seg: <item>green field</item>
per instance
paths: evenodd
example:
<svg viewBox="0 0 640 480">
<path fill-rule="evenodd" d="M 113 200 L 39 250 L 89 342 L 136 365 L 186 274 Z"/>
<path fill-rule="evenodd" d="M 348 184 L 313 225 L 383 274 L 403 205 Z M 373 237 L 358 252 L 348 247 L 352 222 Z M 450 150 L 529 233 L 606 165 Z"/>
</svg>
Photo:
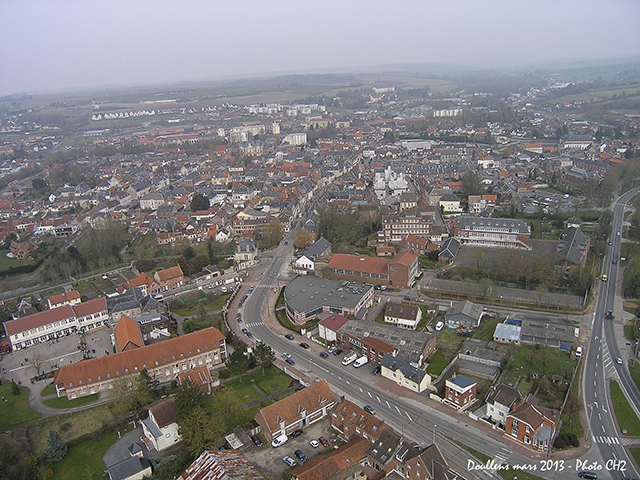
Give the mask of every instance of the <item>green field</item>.
<svg viewBox="0 0 640 480">
<path fill-rule="evenodd" d="M 56 393 L 56 390 L 54 385 L 52 384 L 48 384 L 41 392 L 41 396 L 45 397 Z"/>
<path fill-rule="evenodd" d="M 618 383 L 614 381 L 610 381 L 610 388 L 611 398 L 618 423 L 620 430 L 626 430 L 626 435 L 632 436 L 636 436 L 640 435 L 640 421 L 624 395 Z"/>
<path fill-rule="evenodd" d="M 89 395 L 74 399 L 69 400 L 65 397 L 58 397 L 50 399 L 44 401 L 44 404 L 52 408 L 63 409 L 76 407 L 88 404 L 94 402 L 98 400 L 98 393 Z"/>
<path fill-rule="evenodd" d="M 429 362 L 428 366 L 426 370 L 430 375 L 435 376 L 439 376 L 449 363 L 449 360 L 445 358 L 438 349 L 432 356 Z"/>
<path fill-rule="evenodd" d="M 464 341 L 464 337 L 459 336 L 455 329 L 445 328 L 438 334 L 437 341 L 437 347 L 438 349 L 446 359 L 450 361 L 458 352 Z"/>
<path fill-rule="evenodd" d="M 265 370 L 265 376 L 262 375 L 262 369 L 256 370 L 246 375 L 243 375 L 242 379 L 238 378 L 225 383 L 225 388 L 232 389 L 237 396 L 245 403 L 262 398 L 264 396 L 273 394 L 289 388 L 293 379 L 274 366 Z"/>
<path fill-rule="evenodd" d="M 111 432 L 97 439 L 89 440 L 74 446 L 70 447 L 66 456 L 62 461 L 54 463 L 52 462 L 46 464 L 45 468 L 53 470 L 54 474 L 54 479 L 69 479 L 100 480 L 105 478 L 103 457 L 109 448 L 114 444 L 118 437 L 116 432 Z"/>
<path fill-rule="evenodd" d="M 484 317 L 483 321 L 482 321 L 480 326 L 473 335 L 472 338 L 487 341 L 493 341 L 493 335 L 495 331 L 497 324 L 500 323 L 500 320 L 487 317 Z"/>
<path fill-rule="evenodd" d="M 20 395 L 13 395 L 12 390 L 11 383 L 4 380 L 0 386 L 0 394 L 6 401 L 0 401 L 0 427 L 1 429 L 39 418 L 41 416 L 31 409 L 28 402 L 29 390 L 24 387 L 20 387 L 21 392 Z"/>
</svg>

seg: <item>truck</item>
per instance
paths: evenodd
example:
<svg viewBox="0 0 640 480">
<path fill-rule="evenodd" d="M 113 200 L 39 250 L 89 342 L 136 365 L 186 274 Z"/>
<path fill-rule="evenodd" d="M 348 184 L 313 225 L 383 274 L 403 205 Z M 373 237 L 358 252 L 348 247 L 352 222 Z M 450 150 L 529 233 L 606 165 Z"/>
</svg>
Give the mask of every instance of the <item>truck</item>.
<svg viewBox="0 0 640 480">
<path fill-rule="evenodd" d="M 352 352 L 344 357 L 341 364 L 345 366 L 350 364 L 355 361 L 358 357 L 358 353 L 356 352 Z"/>
</svg>

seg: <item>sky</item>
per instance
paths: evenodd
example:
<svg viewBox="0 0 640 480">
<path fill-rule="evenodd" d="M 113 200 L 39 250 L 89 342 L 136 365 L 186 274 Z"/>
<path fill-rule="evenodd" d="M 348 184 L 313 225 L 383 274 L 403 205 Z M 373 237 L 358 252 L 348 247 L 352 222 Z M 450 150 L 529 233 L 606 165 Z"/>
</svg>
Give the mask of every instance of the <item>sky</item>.
<svg viewBox="0 0 640 480">
<path fill-rule="evenodd" d="M 569 60 L 607 59 L 640 55 L 640 0 L 244 0 L 0 0 L 0 95 L 121 86 L 162 84 L 180 81 L 207 80 L 246 75 L 281 73 L 329 72 L 371 66 L 413 63 L 498 64 L 517 66 Z"/>
</svg>

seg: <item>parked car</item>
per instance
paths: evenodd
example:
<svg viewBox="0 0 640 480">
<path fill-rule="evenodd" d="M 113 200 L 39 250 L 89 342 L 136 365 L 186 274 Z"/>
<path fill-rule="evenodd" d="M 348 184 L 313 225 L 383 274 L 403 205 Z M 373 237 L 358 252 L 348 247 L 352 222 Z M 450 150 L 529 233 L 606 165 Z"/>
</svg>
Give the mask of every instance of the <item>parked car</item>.
<svg viewBox="0 0 640 480">
<path fill-rule="evenodd" d="M 298 345 L 301 347 L 305 349 L 309 349 L 310 348 L 308 344 L 306 342 L 302 342 Z"/>
<path fill-rule="evenodd" d="M 291 358 L 287 358 L 286 357 L 285 362 L 290 365 L 295 365 L 295 363 L 293 359 Z"/>
<path fill-rule="evenodd" d="M 289 353 L 285 352 L 284 352 L 281 354 L 283 358 L 288 359 L 286 358 L 291 358 L 291 355 Z"/>
<path fill-rule="evenodd" d="M 336 346 L 332 345 L 333 346 L 329 347 L 328 351 L 329 353 L 333 353 L 337 348 Z"/>
<path fill-rule="evenodd" d="M 369 405 L 365 405 L 363 408 L 364 410 L 372 415 L 374 415 L 376 414 L 376 410 L 372 407 Z"/>
<path fill-rule="evenodd" d="M 322 436 L 318 438 L 319 442 L 325 447 L 328 447 L 329 445 L 329 443 L 327 439 L 323 436 Z"/>
<path fill-rule="evenodd" d="M 296 429 L 289 435 L 293 438 L 295 438 L 301 435 L 302 435 L 303 431 L 302 429 Z"/>
<path fill-rule="evenodd" d="M 288 441 L 288 438 L 286 434 L 282 434 L 276 438 L 272 441 L 272 446 L 273 448 L 277 448 L 282 445 Z"/>
<path fill-rule="evenodd" d="M 311 447 L 315 448 L 319 447 L 320 443 L 316 440 L 314 439 L 309 442 L 310 446 L 313 446 Z"/>
<path fill-rule="evenodd" d="M 585 478 L 589 480 L 597 480 L 597 475 L 595 472 L 587 471 L 582 471 L 578 473 L 578 476 L 581 478 Z"/>
<path fill-rule="evenodd" d="M 294 340 L 294 338 L 295 338 L 293 334 L 289 333 L 287 334 L 285 334 L 284 337 L 290 340 Z"/>
<path fill-rule="evenodd" d="M 338 348 L 337 349 L 333 351 L 333 355 L 336 356 L 338 356 L 343 353 L 343 350 Z"/>
<path fill-rule="evenodd" d="M 302 463 L 306 462 L 308 458 L 304 452 L 298 449 L 294 452 L 299 461 Z"/>
<path fill-rule="evenodd" d="M 259 437 L 255 435 L 252 435 L 251 438 L 254 444 L 258 447 L 262 446 L 262 443 Z"/>
<path fill-rule="evenodd" d="M 319 353 L 319 356 L 323 358 L 326 358 L 330 355 L 327 352 L 323 351 Z"/>
<path fill-rule="evenodd" d="M 372 375 L 376 375 L 380 374 L 381 370 L 381 366 L 378 365 L 373 369 L 371 373 Z"/>
<path fill-rule="evenodd" d="M 441 331 L 444 326 L 444 322 L 440 321 L 436 323 L 435 330 L 437 331 Z"/>
<path fill-rule="evenodd" d="M 283 457 L 283 462 L 289 466 L 289 467 L 293 467 L 297 466 L 297 462 L 291 457 L 290 456 L 287 456 Z"/>
</svg>

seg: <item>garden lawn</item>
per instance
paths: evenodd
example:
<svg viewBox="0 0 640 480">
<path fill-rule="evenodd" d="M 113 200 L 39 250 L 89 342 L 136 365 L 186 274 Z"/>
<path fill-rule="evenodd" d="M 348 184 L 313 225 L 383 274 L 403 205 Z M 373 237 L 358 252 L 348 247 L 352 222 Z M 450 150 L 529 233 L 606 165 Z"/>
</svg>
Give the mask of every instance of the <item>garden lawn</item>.
<svg viewBox="0 0 640 480">
<path fill-rule="evenodd" d="M 226 389 L 232 389 L 237 396 L 245 403 L 262 398 L 264 396 L 273 394 L 289 388 L 293 379 L 276 367 L 272 366 L 271 368 L 265 370 L 265 376 L 262 375 L 262 369 L 260 368 L 252 372 L 242 376 L 242 379 L 238 378 L 232 380 L 224 383 Z M 263 391 L 266 395 L 262 395 L 259 390 Z M 258 386 L 257 390 L 254 386 Z"/>
<path fill-rule="evenodd" d="M 637 387 L 640 388 L 640 366 L 638 363 L 631 361 L 629 365 L 630 372 L 633 379 Z"/>
<path fill-rule="evenodd" d="M 106 477 L 104 473 L 105 467 L 103 457 L 107 450 L 114 444 L 117 439 L 117 435 L 114 431 L 97 439 L 84 442 L 69 448 L 67 455 L 62 461 L 54 463 L 53 462 L 46 464 L 46 469 L 51 469 L 54 473 L 54 479 L 67 479 L 102 480 Z"/>
<path fill-rule="evenodd" d="M 500 321 L 497 319 L 486 317 L 487 319 L 483 321 L 480 326 L 473 335 L 472 338 L 487 341 L 493 341 L 493 335 L 495 331 L 497 325 Z"/>
<path fill-rule="evenodd" d="M 53 384 L 49 384 L 42 390 L 41 395 L 43 397 L 51 395 L 56 393 L 56 390 L 54 385 Z"/>
<path fill-rule="evenodd" d="M 535 372 L 541 375 L 559 375 L 569 381 L 572 377 L 576 361 L 569 352 L 554 348 L 540 345 L 523 345 L 518 348 L 507 363 L 510 369 L 519 372 L 521 375 L 526 376 Z"/>
<path fill-rule="evenodd" d="M 65 397 L 58 397 L 44 401 L 44 404 L 52 408 L 56 408 L 61 409 L 71 408 L 81 406 L 98 400 L 98 393 L 70 400 Z"/>
<path fill-rule="evenodd" d="M 626 430 L 626 434 L 630 436 L 636 436 L 640 435 L 640 421 L 626 399 L 618 383 L 613 380 L 610 384 L 610 390 L 612 402 L 620 430 Z"/>
<path fill-rule="evenodd" d="M 437 338 L 437 347 L 441 352 L 444 357 L 450 360 L 457 354 L 464 341 L 464 338 L 458 335 L 456 329 L 444 328 L 439 334 Z"/>
<path fill-rule="evenodd" d="M 631 448 L 629 449 L 636 463 L 636 464 L 640 464 L 640 448 Z"/>
<path fill-rule="evenodd" d="M 430 362 L 426 370 L 430 375 L 435 376 L 439 376 L 449 363 L 449 360 L 445 358 L 439 350 L 432 355 Z"/>
<path fill-rule="evenodd" d="M 95 433 L 107 425 L 113 424 L 116 420 L 107 405 L 101 405 L 93 408 L 70 414 L 59 415 L 43 418 L 33 423 L 29 428 L 29 437 L 34 449 L 36 455 L 42 455 L 46 448 L 46 440 L 49 429 L 53 429 L 60 433 L 63 439 L 67 443 L 84 435 Z"/>
<path fill-rule="evenodd" d="M 29 390 L 24 387 L 20 387 L 21 395 L 13 395 L 12 390 L 11 383 L 4 380 L 0 386 L 0 395 L 6 399 L 6 402 L 0 400 L 0 427 L 1 429 L 39 418 L 39 414 L 30 408 L 28 401 Z"/>
</svg>

